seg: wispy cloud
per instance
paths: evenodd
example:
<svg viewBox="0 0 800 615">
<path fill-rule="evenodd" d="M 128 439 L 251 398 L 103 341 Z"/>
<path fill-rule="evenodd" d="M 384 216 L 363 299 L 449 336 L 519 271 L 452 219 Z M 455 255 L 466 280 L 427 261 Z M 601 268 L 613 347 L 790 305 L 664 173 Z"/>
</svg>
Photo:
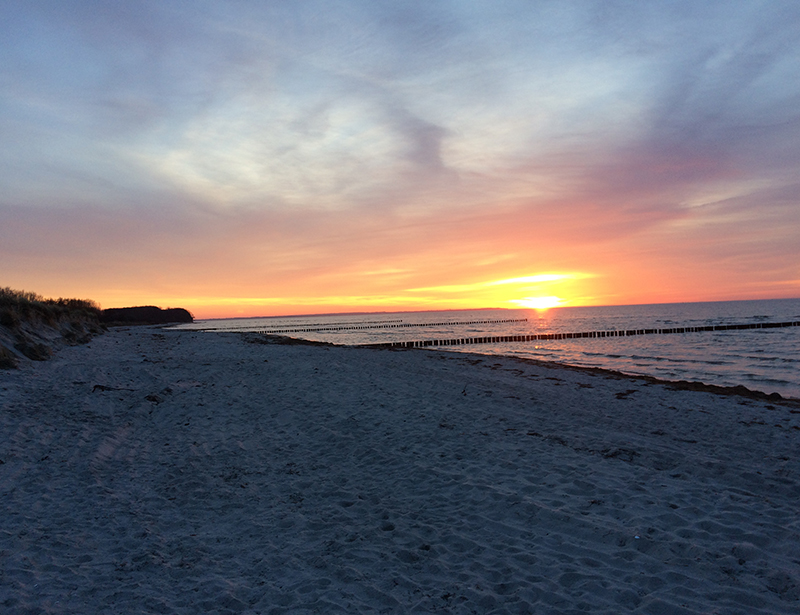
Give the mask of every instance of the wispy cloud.
<svg viewBox="0 0 800 615">
<path fill-rule="evenodd" d="M 546 283 L 567 280 L 581 279 L 593 276 L 590 274 L 581 274 L 572 273 L 568 274 L 541 274 L 498 280 L 456 285 L 445 285 L 408 289 L 409 292 L 431 291 L 446 292 L 465 292 L 492 288 L 498 286 L 513 285 L 525 288 Z"/>
</svg>

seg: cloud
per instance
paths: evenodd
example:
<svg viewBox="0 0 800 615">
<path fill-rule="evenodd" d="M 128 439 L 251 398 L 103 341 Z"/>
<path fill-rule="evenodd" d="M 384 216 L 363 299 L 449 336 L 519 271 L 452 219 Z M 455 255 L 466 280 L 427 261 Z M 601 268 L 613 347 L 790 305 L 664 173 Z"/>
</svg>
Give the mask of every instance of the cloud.
<svg viewBox="0 0 800 615">
<path fill-rule="evenodd" d="M 681 272 L 693 254 L 696 269 L 745 268 L 751 280 L 766 270 L 777 281 L 799 276 L 787 263 L 797 261 L 797 171 L 800 164 L 800 86 L 794 76 L 800 57 L 800 8 L 796 3 L 714 2 L 411 2 L 238 2 L 25 3 L 16 5 L 0 27 L 1 130 L 5 140 L 0 156 L 0 251 L 19 279 L 96 279 L 110 285 L 185 287 L 196 296 L 267 296 L 245 290 L 261 283 L 277 296 L 298 297 L 336 285 L 363 284 L 335 296 L 364 296 L 363 288 L 387 298 L 406 288 L 462 287 L 549 271 L 598 273 L 592 284 L 618 276 L 623 262 L 652 270 Z"/>
<path fill-rule="evenodd" d="M 500 280 L 486 281 L 469 284 L 449 285 L 430 287 L 407 289 L 413 292 L 425 291 L 450 292 L 463 292 L 486 289 L 499 286 L 512 285 L 523 285 L 538 284 L 582 277 L 586 277 L 586 274 L 537 274 L 527 276 Z"/>
</svg>

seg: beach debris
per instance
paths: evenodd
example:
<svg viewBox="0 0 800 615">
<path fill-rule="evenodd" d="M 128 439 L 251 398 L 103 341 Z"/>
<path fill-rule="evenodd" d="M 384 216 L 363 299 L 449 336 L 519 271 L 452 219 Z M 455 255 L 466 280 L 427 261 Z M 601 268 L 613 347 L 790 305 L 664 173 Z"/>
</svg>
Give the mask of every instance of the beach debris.
<svg viewBox="0 0 800 615">
<path fill-rule="evenodd" d="M 131 388 L 117 387 L 99 384 L 95 384 L 92 389 L 92 392 L 98 391 L 98 390 L 102 392 L 107 391 L 134 391 Z M 80 384 L 76 382 L 75 384 Z"/>
</svg>

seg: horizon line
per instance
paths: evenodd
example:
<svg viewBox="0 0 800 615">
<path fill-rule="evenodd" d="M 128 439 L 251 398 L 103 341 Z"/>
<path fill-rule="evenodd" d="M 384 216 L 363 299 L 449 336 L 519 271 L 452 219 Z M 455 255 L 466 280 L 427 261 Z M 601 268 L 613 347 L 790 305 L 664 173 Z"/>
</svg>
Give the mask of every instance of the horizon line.
<svg viewBox="0 0 800 615">
<path fill-rule="evenodd" d="M 761 301 L 787 301 L 800 300 L 800 297 L 780 297 L 774 298 L 718 300 L 698 301 L 670 301 L 666 302 L 592 305 L 563 305 L 542 309 L 519 307 L 510 308 L 502 307 L 450 308 L 442 309 L 368 310 L 310 313 L 301 313 L 280 315 L 250 316 L 238 316 L 207 318 L 196 319 L 204 321 L 297 318 L 339 316 L 351 316 L 373 314 L 415 314 L 420 313 L 445 312 L 490 311 L 488 310 L 539 312 L 564 309 L 581 308 L 600 308 L 646 306 L 673 305 L 684 305 L 706 303 L 752 302 Z"/>
</svg>

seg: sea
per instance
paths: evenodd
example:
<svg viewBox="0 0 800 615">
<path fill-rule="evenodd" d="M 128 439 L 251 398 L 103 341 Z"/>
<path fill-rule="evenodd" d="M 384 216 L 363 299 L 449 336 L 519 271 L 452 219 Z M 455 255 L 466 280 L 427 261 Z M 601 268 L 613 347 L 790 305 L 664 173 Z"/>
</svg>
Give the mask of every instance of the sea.
<svg viewBox="0 0 800 615">
<path fill-rule="evenodd" d="M 763 328 L 614 336 L 579 338 L 426 346 L 428 350 L 472 353 L 534 359 L 584 367 L 597 367 L 637 375 L 647 375 L 670 381 L 695 381 L 723 386 L 744 386 L 752 390 L 800 399 L 800 326 L 769 327 L 770 323 L 800 323 L 800 299 L 763 300 L 592 307 L 562 307 L 539 311 L 524 309 L 496 309 L 313 315 L 233 319 L 201 320 L 176 328 L 209 331 L 263 332 L 303 339 L 345 345 L 384 344 L 394 342 L 420 342 L 567 333 L 671 330 L 726 325 L 767 325 Z"/>
</svg>

